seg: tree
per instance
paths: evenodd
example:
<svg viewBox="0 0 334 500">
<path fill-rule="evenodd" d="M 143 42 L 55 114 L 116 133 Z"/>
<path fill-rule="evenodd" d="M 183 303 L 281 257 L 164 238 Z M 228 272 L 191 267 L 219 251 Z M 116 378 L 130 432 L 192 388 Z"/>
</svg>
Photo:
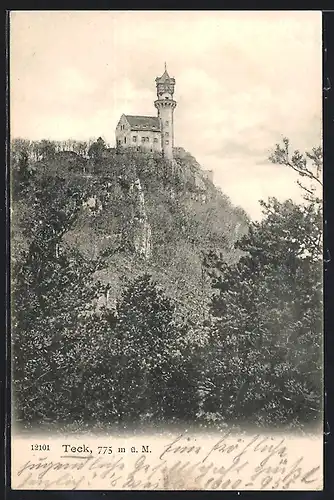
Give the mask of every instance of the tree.
<svg viewBox="0 0 334 500">
<path fill-rule="evenodd" d="M 11 141 L 10 148 L 10 154 L 11 164 L 14 168 L 22 156 L 26 156 L 29 160 L 29 156 L 31 152 L 31 144 L 29 140 L 18 138 L 16 138 Z"/>
<path fill-rule="evenodd" d="M 26 191 L 29 186 L 33 173 L 30 167 L 29 163 L 29 159 L 28 152 L 24 149 L 20 154 L 19 158 L 17 162 L 17 165 L 13 166 L 11 183 L 12 187 L 12 197 L 13 199 L 17 198 L 21 194 Z"/>
<path fill-rule="evenodd" d="M 101 162 L 103 153 L 106 149 L 106 146 L 104 140 L 100 137 L 99 137 L 96 142 L 92 143 L 88 150 L 88 155 L 92 160 L 95 166 L 100 162 Z"/>
<path fill-rule="evenodd" d="M 309 220 L 310 227 L 305 231 L 305 244 L 310 252 L 320 257 L 322 250 L 322 216 L 323 212 L 322 201 L 322 192 L 323 184 L 322 175 L 323 153 L 321 147 L 313 147 L 311 151 L 307 151 L 303 153 L 296 149 L 291 155 L 289 140 L 284 137 L 283 145 L 277 144 L 274 149 L 269 158 L 273 163 L 282 165 L 291 169 L 298 173 L 302 181 L 298 178 L 297 183 L 301 189 L 303 194 L 305 215 Z M 311 215 L 313 212 L 313 220 Z"/>
<path fill-rule="evenodd" d="M 87 366 L 94 366 L 93 362 L 96 345 L 102 334 L 103 320 L 97 321 L 95 301 L 106 290 L 94 278 L 94 274 L 103 264 L 101 260 L 89 262 L 76 250 L 67 246 L 63 239 L 64 235 L 73 228 L 82 210 L 82 203 L 90 195 L 83 180 L 74 179 L 36 173 L 26 190 L 24 183 L 14 206 L 14 213 L 20 205 L 22 214 L 20 231 L 26 241 L 26 245 L 12 262 L 12 300 L 13 310 L 12 329 L 15 390 L 14 400 L 16 416 L 26 422 L 42 421 L 46 418 L 56 419 L 67 419 L 70 411 L 75 415 L 83 410 L 77 390 Z M 88 357 L 83 355 L 83 346 L 87 346 Z"/>
<path fill-rule="evenodd" d="M 290 146 L 288 138 L 283 138 L 283 145 L 277 144 L 274 150 L 269 157 L 270 161 L 276 164 L 283 165 L 297 172 L 302 179 L 308 181 L 308 186 L 299 180 L 296 181 L 303 191 L 305 200 L 311 202 L 321 203 L 321 198 L 317 194 L 323 185 L 322 178 L 322 169 L 323 155 L 321 147 L 314 147 L 311 152 L 307 151 L 304 154 L 297 150 L 290 154 Z"/>
<path fill-rule="evenodd" d="M 37 158 L 39 160 L 45 160 L 53 158 L 56 152 L 56 144 L 52 141 L 46 140 L 44 139 L 39 142 L 35 145 Z"/>
<path fill-rule="evenodd" d="M 214 318 L 212 330 L 212 347 L 207 355 L 212 355 L 212 349 L 218 354 L 206 374 L 207 382 L 203 381 L 204 407 L 208 412 L 216 408 L 227 419 L 251 420 L 262 425 L 303 424 L 319 419 L 321 412 L 322 253 L 321 243 L 322 227 L 321 207 L 318 196 L 308 187 L 301 186 L 305 193 L 305 203 L 298 205 L 289 200 L 281 202 L 273 198 L 261 203 L 264 216 L 261 222 L 251 222 L 248 234 L 242 237 L 235 246 L 244 253 L 236 265 L 228 266 L 219 254 L 212 253 L 205 259 L 216 292 L 212 300 L 212 313 Z M 295 152 L 292 161 L 277 147 L 275 161 L 294 166 L 314 181 L 319 176 L 318 167 L 319 150 L 314 149 L 315 174 L 304 162 L 300 153 Z"/>
<path fill-rule="evenodd" d="M 77 153 L 78 155 L 85 156 L 87 153 L 87 148 L 88 150 L 87 143 L 84 141 L 75 141 L 74 145 L 73 146 L 73 151 Z"/>
<path fill-rule="evenodd" d="M 22 154 L 20 168 L 17 157 L 13 174 L 22 180 L 14 182 L 17 192 L 12 204 L 12 237 L 13 345 L 15 384 L 15 412 L 25 423 L 76 419 L 80 423 L 91 421 L 106 423 L 133 421 L 138 418 L 152 421 L 193 420 L 198 411 L 198 377 L 202 360 L 198 346 L 203 330 L 192 325 L 203 318 L 202 310 L 207 309 L 209 283 L 205 282 L 201 266 L 201 251 L 221 244 L 231 256 L 230 242 L 235 237 L 234 228 L 244 223 L 244 214 L 236 211 L 234 222 L 228 225 L 233 208 L 227 199 L 222 197 L 221 204 L 196 202 L 185 190 L 174 190 L 175 183 L 170 165 L 161 158 L 127 153 L 117 155 L 103 147 L 91 150 L 91 159 L 95 157 L 98 176 L 81 175 L 88 161 L 69 149 L 80 148 L 74 140 L 56 144 L 58 154 L 42 156 L 39 142 L 32 144 L 29 160 Z M 144 261 L 135 251 L 131 223 L 142 214 L 143 204 L 152 231 L 153 252 L 150 259 Z M 108 288 L 97 281 L 98 277 L 111 281 L 112 295 L 118 302 L 116 316 L 96 304 Z M 222 223 L 219 217 L 225 210 L 227 215 Z M 146 270 L 153 278 L 140 276 Z M 118 293 L 126 285 L 122 298 Z"/>
<path fill-rule="evenodd" d="M 119 366 L 117 377 L 119 381 L 118 393 L 117 397 L 120 403 L 119 410 L 122 421 L 132 421 L 137 418 L 150 418 L 154 421 L 161 419 L 186 418 L 195 413 L 196 409 L 196 402 L 194 396 L 196 390 L 195 379 L 191 380 L 189 350 L 185 337 L 186 331 L 186 326 L 176 322 L 174 315 L 174 306 L 152 280 L 149 275 L 145 274 L 136 279 L 124 292 L 117 308 L 117 317 L 116 336 L 120 351 Z"/>
</svg>

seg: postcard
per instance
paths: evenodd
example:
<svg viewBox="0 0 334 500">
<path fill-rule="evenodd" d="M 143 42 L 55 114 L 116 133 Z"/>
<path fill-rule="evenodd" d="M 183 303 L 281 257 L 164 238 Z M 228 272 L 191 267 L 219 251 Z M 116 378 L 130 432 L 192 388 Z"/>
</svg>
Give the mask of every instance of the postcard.
<svg viewBox="0 0 334 500">
<path fill-rule="evenodd" d="M 11 11 L 10 16 L 10 192 L 12 424 L 11 439 L 11 487 L 18 490 L 319 490 L 323 489 L 323 416 L 322 91 L 322 37 L 321 11 L 68 11 Z"/>
</svg>

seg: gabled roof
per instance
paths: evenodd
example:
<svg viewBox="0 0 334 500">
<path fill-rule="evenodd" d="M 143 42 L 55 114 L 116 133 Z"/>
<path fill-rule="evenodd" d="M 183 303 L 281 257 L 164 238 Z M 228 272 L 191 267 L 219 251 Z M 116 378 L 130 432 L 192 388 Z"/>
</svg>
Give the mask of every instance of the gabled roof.
<svg viewBox="0 0 334 500">
<path fill-rule="evenodd" d="M 158 117 L 146 116 L 141 116 L 125 115 L 125 117 L 129 124 L 131 128 L 131 130 L 142 130 L 161 131 L 159 118 Z"/>
</svg>

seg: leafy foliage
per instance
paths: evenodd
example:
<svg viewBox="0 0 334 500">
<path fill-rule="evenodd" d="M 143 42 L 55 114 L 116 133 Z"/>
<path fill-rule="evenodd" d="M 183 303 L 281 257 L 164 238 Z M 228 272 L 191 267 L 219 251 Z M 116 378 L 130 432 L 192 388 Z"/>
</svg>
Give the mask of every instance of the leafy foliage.
<svg viewBox="0 0 334 500">
<path fill-rule="evenodd" d="M 290 154 L 290 146 L 288 138 L 283 138 L 283 145 L 277 144 L 269 159 L 274 163 L 286 166 L 299 174 L 303 181 L 308 181 L 307 185 L 300 180 L 297 180 L 298 185 L 300 186 L 304 193 L 305 200 L 314 203 L 314 202 L 321 203 L 321 198 L 317 194 L 320 186 L 322 189 L 322 169 L 323 155 L 321 147 L 315 147 L 310 151 L 305 152 L 304 154 L 297 150 Z"/>
<path fill-rule="evenodd" d="M 196 391 L 195 380 L 191 378 L 188 370 L 191 366 L 190 353 L 185 334 L 187 329 L 186 325 L 178 324 L 175 318 L 175 307 L 169 299 L 164 296 L 163 292 L 151 279 L 150 275 L 144 274 L 133 282 L 124 292 L 118 305 L 115 323 L 115 337 L 119 351 L 117 379 L 115 383 L 118 388 L 117 400 L 121 403 L 118 410 L 120 419 L 132 422 L 139 416 L 142 420 L 150 418 L 156 421 L 161 419 L 190 418 L 195 411 Z M 181 400 L 185 404 L 180 406 Z"/>
<path fill-rule="evenodd" d="M 86 143 L 14 140 L 12 147 L 12 320 L 15 417 L 26 425 L 50 422 L 117 424 L 126 427 L 136 422 L 198 421 L 205 425 L 221 425 L 225 422 L 270 425 L 300 426 L 318 419 L 321 406 L 321 319 L 322 206 L 314 184 L 321 184 L 321 149 L 315 149 L 305 155 L 295 151 L 291 157 L 287 140 L 273 152 L 272 161 L 297 170 L 303 179 L 304 204 L 298 205 L 289 200 L 280 202 L 274 198 L 262 203 L 263 220 L 251 223 L 243 210 L 232 205 L 199 170 L 196 160 L 183 150 L 178 150 L 173 166 L 159 155 L 119 152 L 110 148 L 100 139 Z M 134 237 L 143 217 L 152 231 L 152 255 L 148 261 L 136 252 Z M 113 308 L 105 298 L 112 296 Z"/>
<path fill-rule="evenodd" d="M 236 247 L 244 253 L 237 263 L 231 266 L 227 265 L 222 256 L 211 252 L 205 261 L 213 280 L 213 287 L 217 292 L 213 297 L 211 309 L 213 317 L 212 341 L 208 354 L 211 360 L 214 351 L 220 353 L 205 373 L 203 384 L 204 410 L 210 411 L 214 408 L 229 420 L 237 419 L 264 425 L 300 424 L 321 419 L 321 407 L 322 359 L 321 355 L 322 337 L 322 219 L 320 199 L 308 189 L 305 205 L 298 205 L 289 200 L 282 203 L 273 198 L 261 203 L 264 217 L 261 222 L 254 222 L 250 225 L 249 232 L 236 243 Z M 276 147 L 276 161 L 287 162 L 284 150 Z M 295 151 L 292 162 L 299 162 L 301 171 L 305 172 L 301 154 Z"/>
<path fill-rule="evenodd" d="M 92 278 L 96 270 L 101 265 L 101 261 L 87 262 L 76 249 L 68 248 L 63 242 L 63 235 L 73 227 L 81 210 L 83 201 L 88 195 L 84 187 L 73 180 L 35 173 L 28 180 L 19 184 L 21 188 L 20 195 L 13 207 L 13 218 L 25 239 L 25 245 L 12 245 L 13 254 L 12 265 L 12 302 L 13 308 L 12 323 L 14 354 L 15 399 L 19 416 L 26 421 L 45 416 L 46 404 L 49 417 L 67 414 L 61 401 L 71 398 L 71 390 L 76 378 L 70 378 L 66 368 L 73 363 L 78 367 L 82 366 L 82 359 L 78 360 L 74 355 L 93 323 L 95 314 L 93 303 L 104 288 Z M 69 343 L 73 343 L 74 349 L 68 349 Z M 15 218 L 16 210 L 19 216 Z"/>
</svg>

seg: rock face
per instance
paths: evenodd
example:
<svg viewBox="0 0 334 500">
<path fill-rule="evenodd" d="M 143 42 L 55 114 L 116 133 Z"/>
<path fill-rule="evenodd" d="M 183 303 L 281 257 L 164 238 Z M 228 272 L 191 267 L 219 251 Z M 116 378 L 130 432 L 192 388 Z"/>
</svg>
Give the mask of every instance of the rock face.
<svg viewBox="0 0 334 500">
<path fill-rule="evenodd" d="M 142 256 L 147 260 L 151 257 L 151 227 L 149 223 L 146 211 L 144 194 L 141 185 L 140 180 L 141 179 L 137 178 L 130 188 L 136 203 L 136 209 L 133 222 L 134 246 L 136 253 Z"/>
<path fill-rule="evenodd" d="M 222 252 L 227 262 L 233 262 L 239 257 L 233 247 L 234 240 L 247 230 L 247 216 L 242 210 L 232 205 L 230 201 L 212 182 L 193 156 L 181 148 L 174 151 L 175 160 L 167 162 L 164 158 L 140 154 L 117 154 L 101 159 L 96 173 L 85 178 L 85 187 L 90 195 L 84 206 L 80 220 L 67 239 L 88 258 L 95 259 L 102 251 L 108 255 L 105 267 L 98 272 L 97 278 L 109 285 L 108 297 L 103 298 L 108 307 L 114 308 L 125 284 L 131 281 L 145 272 L 151 275 L 153 279 L 177 305 L 177 312 L 181 318 L 190 316 L 196 324 L 207 314 L 208 302 L 212 294 L 211 284 L 203 266 L 203 256 L 212 251 Z"/>
<path fill-rule="evenodd" d="M 208 183 L 213 185 L 213 170 L 204 170 L 194 157 L 187 151 L 183 147 L 174 148 L 174 154 L 173 167 L 174 171 L 179 173 L 184 180 L 194 184 L 197 188 L 203 192 L 207 191 Z"/>
</svg>

